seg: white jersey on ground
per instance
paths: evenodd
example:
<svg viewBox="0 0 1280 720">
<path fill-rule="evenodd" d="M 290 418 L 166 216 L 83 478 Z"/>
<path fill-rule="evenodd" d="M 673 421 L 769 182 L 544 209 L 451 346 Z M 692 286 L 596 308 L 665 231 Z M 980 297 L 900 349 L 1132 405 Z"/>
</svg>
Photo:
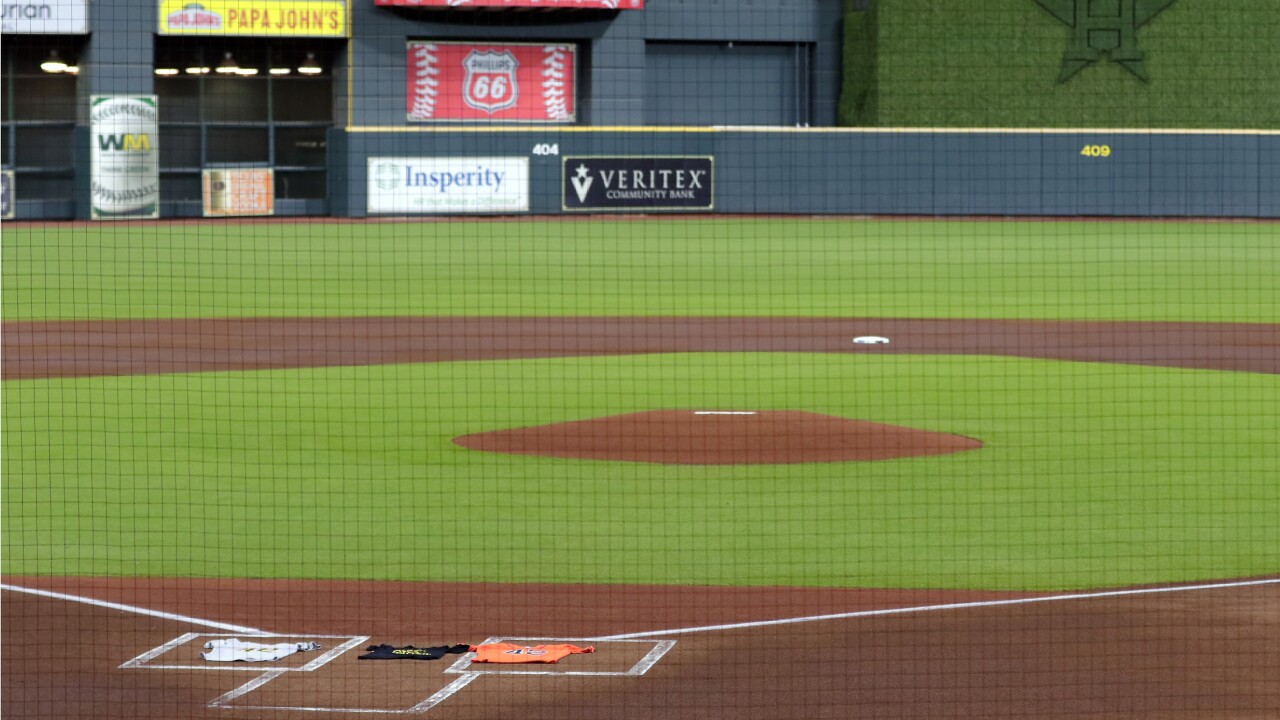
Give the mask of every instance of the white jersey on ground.
<svg viewBox="0 0 1280 720">
<path fill-rule="evenodd" d="M 271 644 L 241 640 L 237 638 L 226 638 L 207 642 L 204 646 L 205 651 L 199 654 L 205 661 L 228 662 L 234 661 L 255 662 L 278 660 L 300 651 L 309 651 L 319 649 L 320 645 L 314 642 L 302 642 Z"/>
</svg>

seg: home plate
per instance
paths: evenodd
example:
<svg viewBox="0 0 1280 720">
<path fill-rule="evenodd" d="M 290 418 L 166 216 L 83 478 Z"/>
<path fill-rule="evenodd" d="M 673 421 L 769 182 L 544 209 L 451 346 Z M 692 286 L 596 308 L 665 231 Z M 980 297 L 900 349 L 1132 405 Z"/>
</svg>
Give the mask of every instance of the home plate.
<svg viewBox="0 0 1280 720">
<path fill-rule="evenodd" d="M 857 344 L 887 344 L 891 341 L 888 338 L 879 336 L 860 336 L 854 338 L 853 342 Z"/>
</svg>

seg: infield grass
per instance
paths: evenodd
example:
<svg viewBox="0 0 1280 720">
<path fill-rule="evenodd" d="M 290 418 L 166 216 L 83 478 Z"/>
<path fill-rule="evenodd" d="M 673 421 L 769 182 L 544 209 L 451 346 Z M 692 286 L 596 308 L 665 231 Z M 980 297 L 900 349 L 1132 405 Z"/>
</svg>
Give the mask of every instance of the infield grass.
<svg viewBox="0 0 1280 720">
<path fill-rule="evenodd" d="M 5 321 L 114 318 L 369 315 L 709 315 L 938 317 L 1273 322 L 1280 318 L 1280 225 L 1272 223 L 1108 222 L 779 219 L 636 220 L 330 224 L 293 223 L 241 224 L 52 225 L 5 230 L 3 245 L 3 306 Z"/>
<path fill-rule="evenodd" d="M 1073 588 L 1255 575 L 1280 568 L 1280 445 L 1280 380 L 1277 376 L 984 357 L 685 354 L 32 381 L 7 384 L 4 408 L 4 572 L 12 573 L 910 587 Z M 791 466 L 693 467 L 533 458 L 472 452 L 450 444 L 459 434 L 656 408 L 800 409 L 968 435 L 985 441 L 983 450 L 935 458 Z"/>
</svg>

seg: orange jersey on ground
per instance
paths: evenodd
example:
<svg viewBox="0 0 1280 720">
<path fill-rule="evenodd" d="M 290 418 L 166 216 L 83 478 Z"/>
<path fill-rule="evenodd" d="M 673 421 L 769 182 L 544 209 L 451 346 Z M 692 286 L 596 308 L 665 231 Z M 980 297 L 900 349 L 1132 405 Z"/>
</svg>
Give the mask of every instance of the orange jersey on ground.
<svg viewBox="0 0 1280 720">
<path fill-rule="evenodd" d="M 582 647 L 566 644 L 523 646 L 510 643 L 496 643 L 477 646 L 474 649 L 477 654 L 472 662 L 487 663 L 555 663 L 559 660 L 572 654 L 591 653 L 595 651 L 594 646 Z"/>
</svg>

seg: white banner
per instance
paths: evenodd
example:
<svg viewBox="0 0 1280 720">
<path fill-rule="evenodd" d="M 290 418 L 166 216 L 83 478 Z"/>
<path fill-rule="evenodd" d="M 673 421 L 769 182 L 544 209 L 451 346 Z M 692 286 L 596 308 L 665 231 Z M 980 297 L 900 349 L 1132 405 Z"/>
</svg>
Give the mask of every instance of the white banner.
<svg viewBox="0 0 1280 720">
<path fill-rule="evenodd" d="M 0 29 L 3 33 L 26 34 L 87 34 L 87 0 L 0 0 Z"/>
<path fill-rule="evenodd" d="M 442 158 L 372 157 L 368 159 L 367 198 L 367 212 L 371 214 L 431 214 L 466 213 L 499 214 L 527 212 L 529 208 L 529 159 L 524 157 L 464 157 Z"/>
<path fill-rule="evenodd" d="M 91 215 L 93 219 L 154 218 L 159 216 L 159 165 L 157 121 L 157 102 L 155 96 L 95 96 L 91 98 L 90 116 L 91 168 Z"/>
<path fill-rule="evenodd" d="M 5 220 L 14 219 L 15 215 L 15 176 L 12 170 L 4 170 L 0 172 L 0 218 Z"/>
</svg>

